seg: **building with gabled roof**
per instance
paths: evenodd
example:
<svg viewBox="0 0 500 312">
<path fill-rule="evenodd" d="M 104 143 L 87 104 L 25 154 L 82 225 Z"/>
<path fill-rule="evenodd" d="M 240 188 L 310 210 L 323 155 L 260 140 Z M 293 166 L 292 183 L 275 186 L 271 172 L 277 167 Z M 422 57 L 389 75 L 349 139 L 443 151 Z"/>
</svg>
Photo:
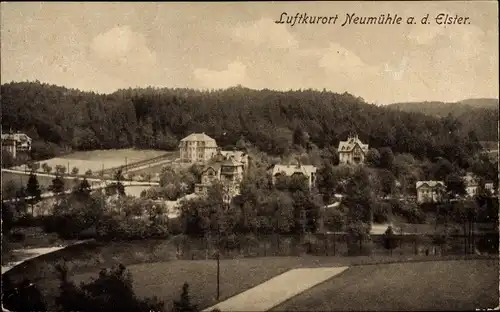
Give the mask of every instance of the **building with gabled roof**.
<svg viewBox="0 0 500 312">
<path fill-rule="evenodd" d="M 1 133 L 1 139 L 2 149 L 9 152 L 13 158 L 17 157 L 18 152 L 30 152 L 32 144 L 32 140 L 29 136 L 24 133 L 18 132 L 10 132 L 8 133 Z"/>
<path fill-rule="evenodd" d="M 295 165 L 288 165 L 276 164 L 270 167 L 267 172 L 271 173 L 273 185 L 276 181 L 276 178 L 280 175 L 284 175 L 290 177 L 294 175 L 304 175 L 307 179 L 309 188 L 311 188 L 315 185 L 316 181 L 317 167 L 310 165 L 302 165 L 300 162 Z"/>
<path fill-rule="evenodd" d="M 446 187 L 444 181 L 434 181 L 416 181 L 417 201 L 419 203 L 435 203 L 441 201 L 446 190 Z"/>
<path fill-rule="evenodd" d="M 192 133 L 180 141 L 179 145 L 180 157 L 180 161 L 184 163 L 204 163 L 208 161 L 216 154 L 217 150 L 217 144 L 215 140 L 204 133 Z"/>
<path fill-rule="evenodd" d="M 240 184 L 243 178 L 245 170 L 245 164 L 242 162 L 236 159 L 234 155 L 225 156 L 221 153 L 218 153 L 209 161 L 204 165 L 201 175 L 201 182 L 195 185 L 195 193 L 200 195 L 207 194 L 208 188 L 216 183 L 221 183 L 224 188 L 224 200 L 229 203 L 232 198 L 240 193 Z"/>
<path fill-rule="evenodd" d="M 364 143 L 359 139 L 357 135 L 350 135 L 346 141 L 340 141 L 338 148 L 339 160 L 340 164 L 363 164 L 367 153 L 369 149 L 369 145 Z"/>
</svg>

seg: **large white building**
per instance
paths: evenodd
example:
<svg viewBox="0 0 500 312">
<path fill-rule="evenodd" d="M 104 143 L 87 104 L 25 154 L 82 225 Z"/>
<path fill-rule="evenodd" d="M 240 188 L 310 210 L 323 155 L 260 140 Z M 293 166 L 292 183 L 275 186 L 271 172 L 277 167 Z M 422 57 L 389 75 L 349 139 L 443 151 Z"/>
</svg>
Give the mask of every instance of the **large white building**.
<svg viewBox="0 0 500 312">
<path fill-rule="evenodd" d="M 180 157 L 180 161 L 184 163 L 204 163 L 208 161 L 213 157 L 214 157 L 217 151 L 217 144 L 215 140 L 204 133 L 193 133 L 186 137 L 181 140 L 179 144 Z"/>
<path fill-rule="evenodd" d="M 363 164 L 365 160 L 366 155 L 369 149 L 369 145 L 361 142 L 357 135 L 353 135 L 348 137 L 347 141 L 340 141 L 338 146 L 339 162 L 341 164 Z"/>
</svg>

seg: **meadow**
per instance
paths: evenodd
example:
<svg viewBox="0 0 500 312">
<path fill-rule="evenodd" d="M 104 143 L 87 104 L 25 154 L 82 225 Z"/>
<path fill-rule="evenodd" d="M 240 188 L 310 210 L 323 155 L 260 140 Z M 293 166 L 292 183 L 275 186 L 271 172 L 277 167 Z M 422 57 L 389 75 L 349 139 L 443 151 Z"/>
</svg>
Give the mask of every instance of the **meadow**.
<svg viewBox="0 0 500 312">
<path fill-rule="evenodd" d="M 313 300 L 309 301 L 309 306 L 305 309 L 300 294 L 297 300 L 292 302 L 295 306 L 277 307 L 278 311 L 316 309 L 320 310 L 343 310 L 352 306 L 354 310 L 360 311 L 361 304 L 367 304 L 377 296 L 381 296 L 381 287 L 387 292 L 387 287 L 396 292 L 374 308 L 389 311 L 392 303 L 396 308 L 403 303 L 398 297 L 410 288 L 414 289 L 412 294 L 419 299 L 409 299 L 414 306 L 421 299 L 430 282 L 434 291 L 441 291 L 441 296 L 429 301 L 428 306 L 439 303 L 440 297 L 453 307 L 469 299 L 471 304 L 489 304 L 494 293 L 491 287 L 496 280 L 498 286 L 498 258 L 493 257 L 465 256 L 397 256 L 323 257 L 305 255 L 298 257 L 269 257 L 220 259 L 220 301 L 224 300 L 259 284 L 291 269 L 302 268 L 350 266 L 348 279 L 342 274 L 306 292 L 313 292 L 314 297 L 320 287 L 320 291 L 326 292 L 332 287 L 336 287 L 334 293 L 320 294 L 339 299 L 338 292 L 343 291 L 341 285 L 346 285 L 347 298 L 342 302 L 347 305 L 337 309 L 323 309 L 327 303 L 318 302 L 324 306 L 313 305 Z M 55 252 L 27 262 L 11 270 L 8 275 L 15 280 L 21 280 L 23 276 L 28 277 L 39 285 L 43 293 L 50 302 L 58 292 L 57 288 L 59 284 L 55 272 L 55 264 L 60 263 L 61 259 L 71 259 L 66 262 L 72 280 L 76 282 L 85 282 L 97 278 L 100 269 L 123 263 L 132 274 L 134 289 L 140 297 L 156 296 L 165 302 L 167 308 L 171 308 L 172 300 L 178 300 L 183 283 L 189 283 L 191 302 L 202 309 L 216 304 L 217 261 L 213 260 L 177 260 L 174 246 L 163 240 L 155 243 L 133 242 L 90 243 Z M 461 298 L 457 293 L 457 284 L 467 292 L 467 297 Z M 393 266 L 379 264 L 395 263 L 410 262 Z M 360 296 L 357 300 L 355 287 L 359 290 Z M 379 287 L 378 283 L 388 283 Z M 450 262 L 445 260 L 464 260 Z M 324 284 L 330 285 L 325 290 Z M 354 305 L 357 301 L 360 305 Z"/>
<path fill-rule="evenodd" d="M 466 261 L 444 261 L 361 266 L 353 267 L 331 279 L 292 298 L 270 311 L 362 311 L 368 309 L 372 311 L 471 311 L 481 308 L 493 308 L 498 306 L 498 260 L 470 260 Z"/>
<path fill-rule="evenodd" d="M 82 174 L 88 170 L 95 172 L 106 169 L 116 168 L 125 165 L 168 154 L 166 151 L 129 149 L 113 149 L 109 150 L 79 151 L 66 155 L 39 162 L 41 164 L 46 163 L 53 168 L 57 165 L 63 165 L 71 171 L 73 167 L 79 168 L 79 173 Z"/>
</svg>

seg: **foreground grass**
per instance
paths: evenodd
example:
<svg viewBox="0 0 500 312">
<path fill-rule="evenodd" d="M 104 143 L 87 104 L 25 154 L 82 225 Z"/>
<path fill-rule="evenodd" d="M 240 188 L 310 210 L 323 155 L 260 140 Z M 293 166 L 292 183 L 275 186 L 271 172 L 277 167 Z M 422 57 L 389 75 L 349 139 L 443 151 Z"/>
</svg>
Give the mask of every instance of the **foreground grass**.
<svg viewBox="0 0 500 312">
<path fill-rule="evenodd" d="M 66 258 L 70 276 L 77 282 L 85 281 L 97 277 L 101 268 L 109 268 L 113 265 L 122 263 L 131 271 L 134 281 L 134 286 L 139 296 L 157 296 L 164 300 L 167 307 L 171 306 L 172 300 L 178 299 L 183 282 L 189 282 L 192 299 L 201 309 L 216 304 L 216 260 L 176 260 L 176 249 L 173 243 L 168 240 L 161 239 L 156 241 L 105 242 L 95 242 L 68 248 L 27 262 L 14 268 L 8 274 L 14 281 L 20 281 L 26 277 L 38 284 L 51 309 L 51 304 L 58 293 L 58 281 L 55 266 L 62 258 Z M 220 261 L 221 278 L 220 289 L 220 300 L 226 299 L 261 283 L 290 269 L 304 267 L 337 266 L 351 266 L 409 261 L 433 261 L 437 260 L 477 258 L 478 256 L 407 256 L 394 254 L 394 256 L 383 255 L 356 257 L 309 256 L 245 258 L 225 259 Z"/>
<path fill-rule="evenodd" d="M 226 299 L 260 284 L 291 269 L 306 267 L 331 267 L 352 265 L 362 273 L 351 277 L 354 284 L 363 283 L 366 278 L 370 279 L 370 272 L 378 272 L 380 266 L 372 264 L 402 261 L 408 261 L 408 258 L 382 258 L 360 257 L 352 258 L 303 256 L 305 257 L 278 257 L 233 259 L 220 261 L 220 302 Z M 206 308 L 217 303 L 216 293 L 217 269 L 215 260 L 178 260 L 169 262 L 132 265 L 128 267 L 133 276 L 135 290 L 139 296 L 157 296 L 166 302 L 166 307 L 170 308 L 173 300 L 178 298 L 183 283 L 188 281 L 193 302 L 201 308 Z M 467 261 L 451 261 L 470 269 L 465 272 L 451 273 L 445 270 L 452 268 L 446 261 L 399 264 L 399 271 L 376 273 L 379 280 L 388 274 L 393 274 L 393 284 L 399 281 L 398 276 L 408 277 L 404 269 L 407 264 L 412 268 L 408 281 L 413 279 L 412 275 L 418 275 L 420 270 L 428 272 L 431 270 L 438 273 L 436 281 L 446 281 L 440 276 L 449 273 L 461 283 L 467 281 L 468 275 L 477 282 L 484 282 L 485 287 L 471 293 L 486 292 L 495 280 L 492 276 L 497 267 L 491 264 L 496 260 L 471 260 Z M 96 276 L 97 271 L 73 275 L 76 282 L 86 281 Z M 415 281 L 425 290 L 426 278 Z M 383 305 L 381 309 L 386 309 L 391 306 Z M 429 262 L 437 258 L 428 257 Z M 309 310 L 305 306 L 298 310 Z M 409 261 L 422 261 L 416 258 Z M 390 267 L 388 264 L 381 267 Z M 360 307 L 353 310 L 362 310 Z"/>
<path fill-rule="evenodd" d="M 295 297 L 276 307 L 271 311 L 361 311 L 365 310 L 376 311 L 412 311 L 416 310 L 427 311 L 445 310 L 452 311 L 466 310 L 471 311 L 477 308 L 493 308 L 498 306 L 498 260 L 470 260 L 468 261 L 448 261 L 388 264 L 373 266 L 363 266 L 353 267 L 328 281 L 309 290 Z"/>
</svg>

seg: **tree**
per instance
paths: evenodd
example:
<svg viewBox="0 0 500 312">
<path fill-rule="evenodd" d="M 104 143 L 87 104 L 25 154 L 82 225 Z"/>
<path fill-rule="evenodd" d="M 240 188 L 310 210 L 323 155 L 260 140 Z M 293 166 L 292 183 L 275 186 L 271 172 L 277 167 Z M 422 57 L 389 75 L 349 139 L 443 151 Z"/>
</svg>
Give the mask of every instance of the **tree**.
<svg viewBox="0 0 500 312">
<path fill-rule="evenodd" d="M 11 180 L 7 180 L 2 188 L 2 199 L 8 199 L 15 198 L 18 190 L 17 184 L 13 181 Z"/>
<path fill-rule="evenodd" d="M 77 189 L 77 193 L 85 197 L 86 197 L 90 196 L 91 190 L 91 186 L 86 178 L 84 178 L 80 183 Z"/>
<path fill-rule="evenodd" d="M 1 157 L 2 161 L 1 163 L 3 168 L 9 168 L 13 166 L 15 166 L 15 160 L 11 153 L 10 152 L 6 150 L 2 150 Z"/>
<path fill-rule="evenodd" d="M 323 196 L 324 203 L 329 203 L 334 197 L 338 181 L 335 176 L 334 167 L 331 165 L 327 164 L 319 170 L 318 175 L 318 180 L 317 184 L 318 190 Z"/>
<path fill-rule="evenodd" d="M 380 149 L 380 167 L 385 169 L 392 170 L 393 165 L 394 161 L 394 156 L 391 148 L 389 147 L 384 147 Z"/>
<path fill-rule="evenodd" d="M 85 176 L 89 177 L 92 176 L 92 172 L 93 173 L 91 169 L 89 169 L 85 171 Z"/>
<path fill-rule="evenodd" d="M 327 208 L 323 213 L 323 223 L 325 228 L 329 231 L 342 231 L 344 226 L 346 222 L 346 212 L 341 210 L 339 205 L 339 207 Z"/>
<path fill-rule="evenodd" d="M 302 147 L 307 147 L 307 145 L 309 141 L 309 135 L 299 126 L 300 127 L 296 127 L 293 134 L 293 143 Z"/>
<path fill-rule="evenodd" d="M 390 251 L 391 257 L 393 252 L 393 251 L 397 246 L 397 239 L 394 233 L 392 226 L 389 226 L 384 234 L 384 248 L 385 248 Z"/>
<path fill-rule="evenodd" d="M 197 312 L 198 310 L 196 306 L 197 305 L 192 304 L 190 299 L 189 292 L 189 287 L 188 283 L 184 283 L 182 288 L 182 292 L 179 300 L 174 301 L 173 312 Z"/>
<path fill-rule="evenodd" d="M 378 150 L 374 148 L 371 148 L 367 153 L 366 157 L 365 162 L 368 166 L 377 168 L 378 167 L 380 166 L 380 154 Z"/>
<path fill-rule="evenodd" d="M 465 183 L 462 177 L 455 173 L 453 173 L 446 176 L 445 181 L 447 191 L 450 196 L 453 197 L 465 195 L 466 193 Z"/>
<path fill-rule="evenodd" d="M 2 234 L 7 235 L 9 234 L 11 229 L 13 225 L 14 219 L 13 205 L 12 205 L 8 203 L 3 203 L 2 201 L 1 205 L 2 213 L 1 217 L 2 222 L 1 227 L 2 225 Z"/>
<path fill-rule="evenodd" d="M 349 241 L 348 244 L 348 252 L 351 256 L 356 254 L 355 250 L 356 242 L 359 243 L 359 253 L 362 253 L 363 247 L 363 242 L 370 238 L 369 232 L 370 234 L 370 229 L 371 225 L 361 221 L 357 221 L 355 222 L 351 222 L 347 224 L 347 233 Z"/>
<path fill-rule="evenodd" d="M 454 169 L 453 165 L 450 161 L 446 159 L 441 157 L 437 161 L 433 166 L 433 169 L 432 167 L 434 179 L 439 180 L 443 180 L 454 171 Z"/>
<path fill-rule="evenodd" d="M 7 278 L 2 284 L 2 306 L 12 311 L 46 311 L 47 309 L 45 302 L 43 300 L 42 295 L 36 284 L 26 278 L 18 284 L 14 284 Z"/>
<path fill-rule="evenodd" d="M 66 172 L 66 167 L 62 165 L 56 165 L 55 170 L 56 170 L 56 174 L 60 175 L 64 175 Z"/>
<path fill-rule="evenodd" d="M 71 173 L 74 175 L 78 175 L 79 172 L 79 168 L 77 167 L 73 167 Z"/>
<path fill-rule="evenodd" d="M 114 267 L 110 270 L 106 269 L 102 269 L 99 274 L 98 278 L 86 283 L 77 286 L 69 279 L 68 270 L 64 262 L 63 264 L 56 267 L 58 274 L 59 272 L 60 289 L 59 295 L 56 299 L 56 304 L 61 311 L 93 311 L 98 312 L 121 311 L 132 311 L 136 312 L 151 311 L 164 311 L 164 303 L 155 297 L 142 299 L 138 298 L 133 289 L 133 282 L 131 274 L 126 270 L 125 266 L 121 265 Z"/>
<path fill-rule="evenodd" d="M 29 200 L 30 203 L 32 208 L 32 216 L 34 212 L 34 204 L 41 200 L 41 192 L 39 184 L 37 178 L 35 174 L 31 173 L 29 177 L 26 189 L 26 196 L 31 197 Z"/>
<path fill-rule="evenodd" d="M 63 193 L 65 189 L 65 182 L 63 178 L 57 175 L 52 181 L 52 185 L 50 186 L 50 190 L 54 193 L 56 194 Z"/>
<path fill-rule="evenodd" d="M 48 163 L 43 163 L 42 166 L 41 165 L 43 171 L 48 174 L 52 171 L 52 167 L 47 164 Z"/>
<path fill-rule="evenodd" d="M 392 173 L 392 172 L 386 169 L 383 169 L 379 171 L 379 177 L 380 181 L 381 189 L 383 196 L 388 196 L 394 193 L 396 186 L 396 181 L 395 177 Z"/>
</svg>

